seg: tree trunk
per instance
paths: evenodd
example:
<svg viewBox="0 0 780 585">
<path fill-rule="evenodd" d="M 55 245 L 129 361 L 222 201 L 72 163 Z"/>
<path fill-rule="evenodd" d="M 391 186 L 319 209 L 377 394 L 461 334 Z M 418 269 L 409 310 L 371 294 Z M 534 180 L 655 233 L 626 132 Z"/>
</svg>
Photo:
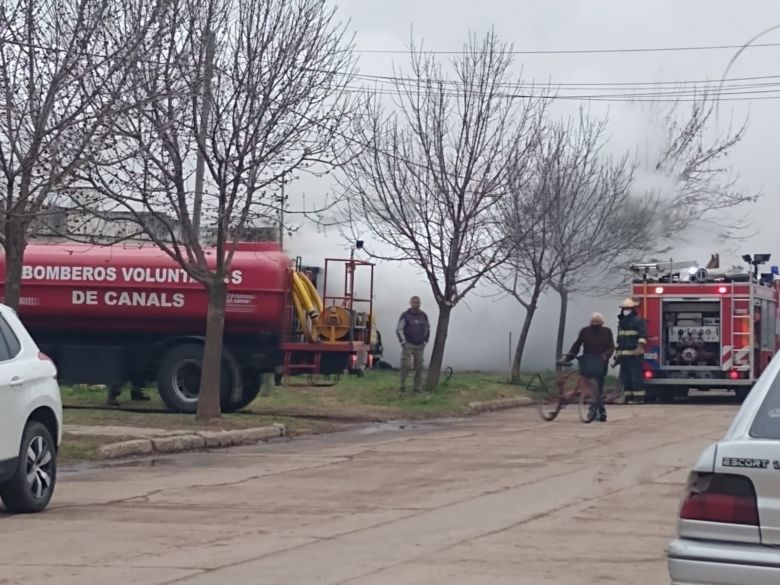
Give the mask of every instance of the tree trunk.
<svg viewBox="0 0 780 585">
<path fill-rule="evenodd" d="M 518 340 L 512 365 L 510 380 L 511 383 L 519 383 L 521 374 L 522 359 L 525 347 L 528 339 L 533 318 L 537 309 L 542 287 L 539 284 L 535 285 L 529 302 L 526 308 L 526 312 L 520 336 Z"/>
<path fill-rule="evenodd" d="M 430 358 L 429 366 L 425 384 L 425 390 L 430 392 L 435 391 L 438 387 L 443 363 L 443 359 L 452 309 L 451 305 L 440 305 L 433 347 Z"/>
<path fill-rule="evenodd" d="M 203 83 L 201 117 L 198 133 L 199 146 L 205 146 L 208 130 L 213 98 L 212 82 L 214 70 L 215 48 L 215 33 L 207 29 L 205 34 L 206 58 Z M 192 218 L 193 238 L 200 243 L 200 236 L 203 193 L 204 189 L 205 159 L 203 150 L 199 147 L 196 154 L 195 187 Z"/>
<path fill-rule="evenodd" d="M 557 290 L 560 296 L 560 305 L 558 329 L 556 341 L 556 357 L 562 356 L 564 352 L 564 341 L 569 297 L 569 291 L 564 287 L 559 287 Z"/>
<path fill-rule="evenodd" d="M 510 381 L 512 383 L 519 383 L 521 374 L 521 365 L 525 347 L 530 333 L 530 329 L 537 307 L 535 299 L 527 308 L 526 313 L 521 331 L 515 351 L 512 367 Z"/>
<path fill-rule="evenodd" d="M 26 242 L 25 233 L 25 229 L 19 218 L 14 217 L 6 218 L 5 233 L 5 257 L 6 261 L 5 292 L 4 304 L 17 311 L 19 310 L 20 300 L 20 292 L 23 267 L 23 258 Z"/>
<path fill-rule="evenodd" d="M 221 414 L 221 406 L 220 399 L 222 355 L 226 297 L 226 285 L 223 279 L 217 278 L 207 289 L 209 302 L 208 307 L 205 344 L 204 348 L 197 415 L 198 420 L 206 422 L 219 418 Z"/>
</svg>

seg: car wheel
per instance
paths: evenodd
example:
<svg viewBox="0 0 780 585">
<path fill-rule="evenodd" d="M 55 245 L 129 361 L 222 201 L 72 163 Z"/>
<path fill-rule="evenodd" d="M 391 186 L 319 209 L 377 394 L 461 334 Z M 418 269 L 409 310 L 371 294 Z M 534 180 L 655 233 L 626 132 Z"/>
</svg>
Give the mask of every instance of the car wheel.
<svg viewBox="0 0 780 585">
<path fill-rule="evenodd" d="M 36 513 L 46 509 L 52 497 L 56 481 L 57 468 L 56 459 L 56 445 L 48 429 L 42 424 L 36 421 L 31 421 L 27 425 L 23 434 L 17 471 L 13 479 L 0 488 L 0 497 L 10 513 Z"/>
</svg>

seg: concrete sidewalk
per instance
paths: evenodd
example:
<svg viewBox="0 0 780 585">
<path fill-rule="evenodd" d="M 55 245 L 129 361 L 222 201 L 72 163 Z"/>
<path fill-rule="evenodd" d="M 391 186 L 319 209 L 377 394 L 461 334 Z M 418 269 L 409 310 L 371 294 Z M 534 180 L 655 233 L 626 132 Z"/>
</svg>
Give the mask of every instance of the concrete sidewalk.
<svg viewBox="0 0 780 585">
<path fill-rule="evenodd" d="M 116 437 L 120 439 L 132 438 L 137 439 L 147 439 L 176 436 L 192 434 L 192 430 L 152 428 L 125 426 L 85 425 L 69 425 L 65 424 L 63 428 L 63 432 L 70 435 L 83 436 Z"/>
<path fill-rule="evenodd" d="M 115 438 L 117 442 L 110 442 L 99 447 L 97 453 L 101 459 L 114 459 L 155 454 L 163 454 L 251 444 L 285 436 L 286 432 L 285 426 L 281 424 L 243 429 L 229 430 L 166 429 L 137 427 L 109 426 L 64 425 L 63 432 L 70 435 Z"/>
</svg>

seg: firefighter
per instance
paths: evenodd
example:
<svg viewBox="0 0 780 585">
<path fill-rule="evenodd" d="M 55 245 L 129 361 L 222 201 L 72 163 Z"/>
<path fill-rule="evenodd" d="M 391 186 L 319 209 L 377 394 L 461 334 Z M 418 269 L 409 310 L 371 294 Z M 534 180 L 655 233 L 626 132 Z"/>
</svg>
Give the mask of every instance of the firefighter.
<svg viewBox="0 0 780 585">
<path fill-rule="evenodd" d="M 636 310 L 639 305 L 633 298 L 627 298 L 620 304 L 621 312 L 618 319 L 616 362 L 620 365 L 620 379 L 622 383 L 624 392 L 632 393 L 643 391 L 643 371 L 642 367 L 647 339 L 647 329 L 645 321 L 638 315 Z"/>
</svg>

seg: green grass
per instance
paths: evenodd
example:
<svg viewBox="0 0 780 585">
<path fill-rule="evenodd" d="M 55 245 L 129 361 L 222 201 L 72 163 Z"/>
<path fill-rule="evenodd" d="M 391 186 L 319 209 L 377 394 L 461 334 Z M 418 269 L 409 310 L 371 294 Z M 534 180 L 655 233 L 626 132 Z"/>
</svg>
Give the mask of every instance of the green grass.
<svg viewBox="0 0 780 585">
<path fill-rule="evenodd" d="M 399 393 L 399 380 L 397 372 L 379 371 L 368 371 L 365 377 L 345 376 L 335 385 L 330 387 L 277 387 L 266 397 L 261 396 L 250 405 L 249 410 L 257 413 L 339 417 L 358 419 L 383 419 L 399 417 L 409 417 L 413 418 L 461 415 L 469 412 L 468 403 L 515 397 L 525 394 L 525 386 L 507 384 L 503 375 L 478 372 L 455 373 L 449 380 L 444 380 L 435 392 L 417 395 L 407 392 L 403 397 Z"/>
<path fill-rule="evenodd" d="M 398 372 L 368 371 L 364 377 L 344 376 L 334 385 L 325 387 L 304 386 L 306 378 L 292 379 L 287 387 L 273 387 L 269 396 L 260 396 L 242 412 L 224 415 L 208 428 L 237 429 L 279 422 L 283 422 L 302 432 L 310 432 L 314 426 L 311 420 L 306 421 L 299 419 L 326 418 L 360 421 L 405 417 L 422 418 L 464 414 L 468 412 L 468 403 L 515 397 L 525 394 L 525 386 L 507 384 L 503 375 L 479 372 L 456 373 L 448 380 L 444 375 L 439 389 L 431 393 L 399 395 Z M 106 391 L 97 387 L 64 387 L 62 389 L 66 424 L 103 426 L 108 425 L 176 429 L 204 428 L 192 415 L 151 412 L 165 408 L 154 388 L 148 391 L 151 400 L 147 402 L 130 402 L 128 390 L 118 397 L 122 406 L 143 412 L 131 412 L 121 409 L 105 410 Z"/>
<path fill-rule="evenodd" d="M 134 427 L 143 428 L 156 428 L 174 430 L 229 430 L 249 428 L 279 423 L 285 424 L 289 435 L 306 434 L 323 430 L 330 430 L 330 426 L 320 422 L 286 416 L 276 416 L 272 414 L 259 414 L 246 411 L 232 414 L 223 414 L 221 418 L 208 424 L 197 421 L 194 415 L 153 411 L 166 409 L 154 389 L 149 389 L 148 394 L 152 400 L 148 402 L 130 402 L 128 393 L 123 393 L 119 398 L 121 404 L 127 408 L 133 408 L 133 412 L 121 408 L 113 409 L 106 409 L 106 390 L 95 387 L 74 387 L 62 386 L 61 392 L 65 408 L 63 415 L 65 425 Z"/>
<path fill-rule="evenodd" d="M 156 391 L 149 388 L 150 402 L 131 402 L 127 390 L 118 399 L 125 408 L 133 408 L 136 412 L 121 409 L 105 409 L 106 391 L 98 387 L 62 387 L 65 425 L 159 428 L 174 430 L 229 430 L 284 423 L 290 436 L 330 432 L 345 428 L 345 423 L 404 418 L 428 418 L 463 415 L 470 412 L 468 403 L 515 397 L 525 395 L 525 385 L 508 385 L 503 375 L 475 372 L 456 373 L 448 380 L 444 379 L 438 390 L 432 393 L 399 395 L 398 372 L 369 371 L 365 377 L 343 376 L 337 384 L 325 387 L 295 386 L 306 383 L 306 379 L 293 379 L 288 387 L 273 387 L 269 396 L 260 396 L 243 412 L 223 415 L 218 421 L 205 425 L 196 420 L 193 415 L 153 412 L 165 408 Z M 61 454 L 63 461 L 95 460 L 100 445 L 118 441 L 124 438 L 101 436 L 96 432 L 89 435 L 65 434 Z"/>
</svg>

